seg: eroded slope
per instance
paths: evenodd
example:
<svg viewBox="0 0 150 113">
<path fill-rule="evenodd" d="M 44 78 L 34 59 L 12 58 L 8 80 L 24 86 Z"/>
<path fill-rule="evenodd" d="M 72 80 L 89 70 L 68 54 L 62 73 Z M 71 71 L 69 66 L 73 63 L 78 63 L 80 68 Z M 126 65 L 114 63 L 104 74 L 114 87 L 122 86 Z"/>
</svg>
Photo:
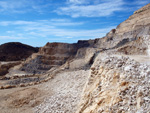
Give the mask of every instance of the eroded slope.
<svg viewBox="0 0 150 113">
<path fill-rule="evenodd" d="M 149 96 L 150 90 L 150 67 L 144 64 L 141 64 L 135 61 L 125 57 L 116 57 L 106 56 L 108 55 L 103 56 L 103 58 L 100 54 L 99 56 L 91 68 L 91 73 L 88 80 L 83 93 L 82 98 L 80 102 L 78 111 L 75 113 L 102 113 L 102 112 L 106 113 L 110 112 L 111 113 L 117 113 L 138 112 L 146 113 L 150 111 L 150 94 Z"/>
</svg>

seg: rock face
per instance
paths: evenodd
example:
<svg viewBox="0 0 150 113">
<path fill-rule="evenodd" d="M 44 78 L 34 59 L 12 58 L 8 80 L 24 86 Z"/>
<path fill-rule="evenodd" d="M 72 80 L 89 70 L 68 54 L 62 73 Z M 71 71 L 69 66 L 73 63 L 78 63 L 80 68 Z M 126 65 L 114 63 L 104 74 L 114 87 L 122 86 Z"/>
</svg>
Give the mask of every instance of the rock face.
<svg viewBox="0 0 150 113">
<path fill-rule="evenodd" d="M 116 29 L 111 30 L 106 36 L 100 39 L 95 40 L 94 46 L 102 49 L 104 54 L 100 53 L 99 54 L 91 68 L 91 73 L 86 84 L 82 94 L 81 100 L 79 104 L 78 109 L 75 113 L 130 113 L 128 112 L 135 113 L 146 113 L 150 111 L 150 97 L 149 93 L 150 85 L 149 78 L 150 80 L 150 65 L 142 64 L 131 59 L 127 57 L 123 57 L 124 54 L 129 55 L 149 55 L 150 35 L 150 3 L 142 8 L 137 11 L 125 21 L 119 25 Z M 112 54 L 120 54 L 117 56 Z"/>
<path fill-rule="evenodd" d="M 149 19 L 150 15 L 150 11 L 149 13 L 150 9 L 150 4 L 147 5 L 137 11 L 125 21 L 118 26 L 116 30 L 116 33 L 119 35 L 123 35 L 127 34 L 127 36 L 132 36 L 130 35 L 134 36 L 149 35 L 149 31 L 150 17 Z"/>
<path fill-rule="evenodd" d="M 90 45 L 88 41 L 79 41 L 79 42 L 74 44 L 60 43 L 47 43 L 44 47 L 40 48 L 39 52 L 37 54 L 33 54 L 31 58 L 26 62 L 23 65 L 21 69 L 21 70 L 33 73 L 44 73 L 51 69 L 51 68 L 55 67 L 60 66 L 65 63 L 68 59 L 72 59 L 76 54 L 78 49 L 80 48 L 87 47 Z"/>
<path fill-rule="evenodd" d="M 75 113 L 103 113 L 101 112 L 108 113 L 114 113 L 112 112 L 121 113 L 131 112 L 133 113 L 138 112 L 145 113 L 150 111 L 150 96 L 149 94 L 150 84 L 149 80 L 150 76 L 149 70 L 150 72 L 150 67 L 146 65 L 141 64 L 135 61 L 125 57 L 112 57 L 105 55 L 100 54 L 97 58 L 97 59 L 91 68 L 91 73 L 89 76 L 88 82 L 86 84 L 85 88 L 83 92 L 78 111 Z"/>
<path fill-rule="evenodd" d="M 0 45 L 0 61 L 17 61 L 28 58 L 32 53 L 34 53 L 38 52 L 38 48 L 35 48 L 18 42 L 10 42 L 12 43 L 7 43 Z"/>
<path fill-rule="evenodd" d="M 126 44 L 118 48 L 117 47 L 117 52 L 122 53 L 128 55 L 145 55 L 149 54 L 148 51 L 149 45 L 150 44 L 146 43 L 150 41 L 150 36 L 144 38 L 143 36 L 142 38 L 140 37 L 134 41 L 129 42 Z"/>
<path fill-rule="evenodd" d="M 121 24 L 117 26 L 117 28 L 112 30 L 103 38 L 97 40 L 97 39 L 95 40 L 96 42 L 95 46 L 99 48 L 103 48 L 107 49 L 115 47 L 121 42 L 125 40 L 125 39 L 128 40 L 126 43 L 132 41 L 133 41 L 139 38 L 140 37 L 144 37 L 148 35 L 150 35 L 150 7 L 149 9 L 150 5 L 150 4 L 147 5 L 137 11 L 125 21 L 121 23 Z M 124 43 L 122 44 L 120 44 L 120 46 L 126 44 Z"/>
<path fill-rule="evenodd" d="M 150 4 L 147 4 L 147 5 L 140 9 L 134 12 L 134 14 L 142 12 L 146 10 L 150 9 Z"/>
<path fill-rule="evenodd" d="M 12 62 L 14 63 L 1 64 L 0 62 L 0 76 L 3 76 L 7 74 L 9 69 L 12 67 L 16 66 L 14 65 L 18 65 L 22 62 Z"/>
</svg>

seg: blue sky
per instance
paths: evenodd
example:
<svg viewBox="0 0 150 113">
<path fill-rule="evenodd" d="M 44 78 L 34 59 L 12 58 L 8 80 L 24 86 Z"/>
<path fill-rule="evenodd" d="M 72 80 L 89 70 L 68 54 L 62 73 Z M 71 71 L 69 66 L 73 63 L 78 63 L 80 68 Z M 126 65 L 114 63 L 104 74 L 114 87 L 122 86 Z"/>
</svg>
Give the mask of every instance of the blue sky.
<svg viewBox="0 0 150 113">
<path fill-rule="evenodd" d="M 84 40 L 98 38 L 102 37 L 112 29 L 125 20 L 131 15 L 132 15 L 134 11 L 149 3 L 150 3 L 150 0 L 0 0 L 0 44 L 8 42 L 20 42 L 34 46 L 44 46 L 48 42 L 61 42 L 74 43 L 78 40 Z"/>
</svg>

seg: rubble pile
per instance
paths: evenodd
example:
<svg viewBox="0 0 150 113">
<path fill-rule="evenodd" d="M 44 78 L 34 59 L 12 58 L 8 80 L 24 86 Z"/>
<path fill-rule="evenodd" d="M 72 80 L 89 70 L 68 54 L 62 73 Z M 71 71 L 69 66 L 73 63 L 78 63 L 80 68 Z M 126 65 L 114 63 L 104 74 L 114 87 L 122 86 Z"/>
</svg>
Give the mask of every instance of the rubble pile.
<svg viewBox="0 0 150 113">
<path fill-rule="evenodd" d="M 100 54 L 99 56 L 91 68 L 91 73 L 89 77 L 89 79 L 84 90 L 84 92 L 81 99 L 77 113 L 86 113 L 87 111 L 91 113 L 113 112 L 118 113 L 134 112 L 143 113 L 148 113 L 150 110 L 150 106 L 149 108 L 150 102 L 150 68 L 148 65 L 139 63 L 126 57 L 114 57 L 110 56 L 106 57 L 100 57 Z"/>
</svg>

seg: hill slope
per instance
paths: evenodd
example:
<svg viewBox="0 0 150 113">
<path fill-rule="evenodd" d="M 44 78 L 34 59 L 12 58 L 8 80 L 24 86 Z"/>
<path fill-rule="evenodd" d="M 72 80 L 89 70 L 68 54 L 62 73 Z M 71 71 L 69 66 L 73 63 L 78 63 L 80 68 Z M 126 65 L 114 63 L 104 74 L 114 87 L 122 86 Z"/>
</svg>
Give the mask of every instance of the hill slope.
<svg viewBox="0 0 150 113">
<path fill-rule="evenodd" d="M 33 53 L 38 52 L 38 48 L 30 47 L 32 46 L 27 45 L 17 42 L 9 42 L 11 43 L 7 43 L 0 45 L 0 61 L 16 61 L 20 60 L 25 59 L 31 55 Z"/>
</svg>

